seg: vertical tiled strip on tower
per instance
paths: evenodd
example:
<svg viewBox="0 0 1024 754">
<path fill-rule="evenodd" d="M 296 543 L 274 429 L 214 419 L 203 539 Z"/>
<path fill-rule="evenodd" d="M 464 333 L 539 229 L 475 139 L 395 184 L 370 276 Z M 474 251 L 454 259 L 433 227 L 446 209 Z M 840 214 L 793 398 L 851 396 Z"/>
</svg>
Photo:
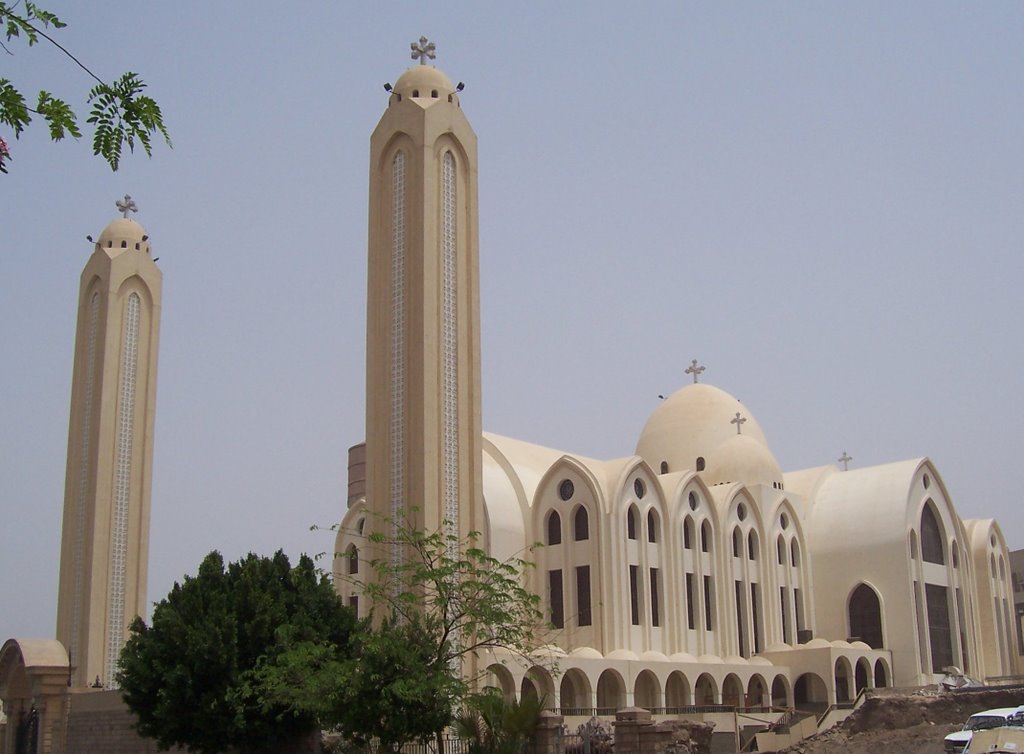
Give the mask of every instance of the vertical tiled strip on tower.
<svg viewBox="0 0 1024 754">
<path fill-rule="evenodd" d="M 96 354 L 100 301 L 100 292 L 94 292 L 90 298 L 88 312 L 85 378 L 79 441 L 79 465 L 76 498 L 73 560 L 74 578 L 71 634 L 70 638 L 69 655 L 72 662 L 78 662 L 82 616 L 84 560 L 89 478 L 91 465 L 90 442 L 91 437 L 96 365 Z"/>
<path fill-rule="evenodd" d="M 390 512 L 395 529 L 403 515 L 405 471 L 405 366 L 406 362 L 405 327 L 405 153 L 399 150 L 395 155 L 392 165 L 392 240 L 391 271 L 391 360 L 390 368 L 391 396 L 389 438 L 390 442 Z M 395 540 L 392 544 L 391 562 L 396 565 L 402 562 L 403 554 L 399 543 Z"/>
<path fill-rule="evenodd" d="M 126 302 L 121 361 L 116 452 L 117 456 L 114 498 L 112 541 L 110 547 L 107 642 L 106 684 L 108 688 L 114 687 L 114 676 L 123 642 L 125 627 L 125 589 L 128 549 L 128 519 L 131 488 L 133 438 L 138 360 L 138 343 L 140 312 L 140 296 L 133 292 Z"/>
<path fill-rule="evenodd" d="M 442 244 L 443 258 L 442 287 L 443 433 L 444 462 L 443 467 L 443 507 L 446 526 L 452 527 L 448 533 L 458 537 L 459 514 L 458 359 L 457 279 L 457 195 L 455 158 L 451 151 L 445 151 L 443 158 L 443 229 Z M 457 544 L 454 538 L 451 542 L 452 548 Z"/>
</svg>

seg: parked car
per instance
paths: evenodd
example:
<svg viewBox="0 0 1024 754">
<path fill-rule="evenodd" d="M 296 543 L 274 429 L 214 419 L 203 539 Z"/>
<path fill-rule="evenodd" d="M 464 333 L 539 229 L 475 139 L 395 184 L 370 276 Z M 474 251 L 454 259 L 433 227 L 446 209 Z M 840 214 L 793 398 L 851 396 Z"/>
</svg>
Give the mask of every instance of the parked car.
<svg viewBox="0 0 1024 754">
<path fill-rule="evenodd" d="M 961 730 L 947 735 L 944 740 L 944 749 L 947 754 L 964 754 L 966 748 L 976 731 L 992 729 L 1014 724 L 1024 725 L 1024 706 L 1009 708 L 995 708 L 975 713 L 970 716 Z"/>
<path fill-rule="evenodd" d="M 978 731 L 973 735 L 963 754 L 1019 754 L 1024 751 L 1024 727 L 999 727 L 991 729 Z M 1016 722 L 1024 725 L 1024 717 Z"/>
</svg>

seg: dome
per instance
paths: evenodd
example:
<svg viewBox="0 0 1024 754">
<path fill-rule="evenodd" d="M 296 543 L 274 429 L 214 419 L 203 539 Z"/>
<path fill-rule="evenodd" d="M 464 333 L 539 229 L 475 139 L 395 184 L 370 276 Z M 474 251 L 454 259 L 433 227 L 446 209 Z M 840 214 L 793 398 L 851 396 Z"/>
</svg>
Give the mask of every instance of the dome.
<svg viewBox="0 0 1024 754">
<path fill-rule="evenodd" d="M 148 238 L 143 227 L 138 223 L 130 219 L 118 218 L 110 223 L 101 233 L 97 242 L 98 246 L 104 249 L 109 249 L 115 252 L 119 249 L 138 249 L 149 253 Z"/>
<path fill-rule="evenodd" d="M 393 93 L 407 97 L 434 98 L 442 98 L 454 93 L 455 89 L 449 78 L 442 72 L 433 66 L 423 65 L 416 65 L 406 70 L 397 81 L 393 88 Z"/>
<path fill-rule="evenodd" d="M 751 439 L 761 444 L 767 451 L 767 442 L 758 422 L 735 397 L 711 385 L 699 383 L 688 385 L 667 397 L 650 416 L 642 432 L 635 452 L 656 470 L 661 469 L 663 461 L 671 472 L 697 469 L 697 458 L 708 460 L 711 453 L 736 434 L 736 425 L 732 423 L 738 411 L 746 421 L 742 425 L 742 437 Z"/>
<path fill-rule="evenodd" d="M 707 485 L 735 482 L 746 484 L 762 484 L 768 486 L 782 487 L 782 471 L 773 455 L 766 446 L 749 435 L 741 434 L 734 435 L 714 449 L 706 458 L 706 469 L 700 476 Z"/>
</svg>

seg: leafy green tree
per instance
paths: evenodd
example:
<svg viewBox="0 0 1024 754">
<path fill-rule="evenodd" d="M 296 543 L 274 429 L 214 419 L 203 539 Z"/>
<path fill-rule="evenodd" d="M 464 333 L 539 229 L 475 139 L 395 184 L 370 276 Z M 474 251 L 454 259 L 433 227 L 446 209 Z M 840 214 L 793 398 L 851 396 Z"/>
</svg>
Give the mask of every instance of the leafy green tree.
<svg viewBox="0 0 1024 754">
<path fill-rule="evenodd" d="M 456 734 L 469 742 L 469 754 L 520 754 L 527 750 L 539 722 L 543 703 L 537 696 L 526 696 L 521 701 L 507 700 L 495 689 L 489 689 L 481 693 L 470 696 L 466 701 L 464 709 L 457 714 L 454 721 Z"/>
<path fill-rule="evenodd" d="M 133 72 L 126 72 L 111 83 L 105 82 L 48 33 L 47 29 L 58 30 L 67 26 L 58 16 L 27 0 L 22 7 L 20 3 L 0 2 L 0 20 L 7 42 L 23 37 L 29 46 L 37 44 L 41 38 L 55 46 L 97 83 L 88 91 L 87 102 L 91 107 L 87 123 L 93 124 L 93 152 L 103 158 L 115 172 L 118 168 L 124 144 L 133 152 L 138 143 L 148 155 L 152 154 L 152 137 L 159 134 L 170 147 L 171 143 L 160 109 L 154 99 L 142 94 L 147 85 Z M 77 117 L 67 102 L 43 90 L 39 92 L 34 107 L 30 107 L 21 91 L 7 78 L 0 78 L 0 122 L 10 127 L 16 139 L 37 114 L 47 123 L 52 141 L 59 141 L 69 135 L 77 139 L 82 136 Z M 7 173 L 6 161 L 11 159 L 9 144 L 0 136 L 0 172 Z M 6 45 L 0 44 L 6 52 L 10 52 Z"/>
<path fill-rule="evenodd" d="M 328 580 L 317 573 L 312 560 L 304 555 L 294 569 L 281 551 L 269 558 L 250 555 L 225 567 L 221 555 L 214 551 L 204 559 L 196 576 L 188 577 L 155 606 L 151 627 L 137 618 L 122 654 L 117 682 L 143 736 L 154 738 L 162 748 L 177 746 L 202 754 L 218 754 L 231 748 L 243 754 L 276 753 L 320 733 L 317 709 L 278 702 L 264 685 L 265 668 L 296 647 L 315 647 L 322 660 L 336 662 L 349 656 L 358 621 L 351 610 L 341 603 Z"/>
<path fill-rule="evenodd" d="M 405 556 L 397 561 L 385 556 L 370 560 L 370 579 L 355 584 L 371 604 L 384 632 L 407 627 L 410 633 L 407 643 L 415 643 L 423 667 L 416 683 L 434 689 L 447 714 L 434 717 L 434 732 L 440 742 L 440 733 L 487 672 L 480 661 L 483 653 L 494 652 L 510 659 L 537 663 L 537 650 L 547 642 L 548 628 L 540 607 L 540 598 L 526 587 L 526 576 L 533 563 L 518 556 L 505 561 L 490 556 L 478 543 L 479 533 L 473 532 L 464 537 L 442 531 L 427 532 L 413 527 L 403 519 L 385 521 L 387 533 L 370 534 L 370 549 L 387 554 L 399 549 Z M 390 702 L 382 697 L 374 702 L 382 706 Z M 402 704 L 401 696 L 389 701 Z"/>
<path fill-rule="evenodd" d="M 428 532 L 416 529 L 403 520 L 389 520 L 386 527 L 390 533 L 374 532 L 368 537 L 379 552 L 389 552 L 398 547 L 406 556 L 397 562 L 389 557 L 373 558 L 370 563 L 373 579 L 356 584 L 370 600 L 375 611 L 396 621 L 421 624 L 434 649 L 434 662 L 437 668 L 447 668 L 473 686 L 483 672 L 474 676 L 474 662 L 483 652 L 496 650 L 533 663 L 537 649 L 546 643 L 549 633 L 541 608 L 541 598 L 526 587 L 526 575 L 534 564 L 525 558 L 515 557 L 503 561 L 493 557 L 479 545 L 480 532 L 472 532 L 463 537 L 443 531 Z"/>
<path fill-rule="evenodd" d="M 388 751 L 399 751 L 406 742 L 428 740 L 450 723 L 456 694 L 460 688 L 448 673 L 437 673 L 433 663 L 433 649 L 420 623 L 397 623 L 386 621 L 372 631 L 368 627 L 357 636 L 353 644 L 351 657 L 342 659 L 311 643 L 298 644 L 272 662 L 264 663 L 259 672 L 260 684 L 275 702 L 296 709 L 314 710 L 321 727 L 335 729 L 350 743 L 362 748 L 375 741 Z"/>
</svg>

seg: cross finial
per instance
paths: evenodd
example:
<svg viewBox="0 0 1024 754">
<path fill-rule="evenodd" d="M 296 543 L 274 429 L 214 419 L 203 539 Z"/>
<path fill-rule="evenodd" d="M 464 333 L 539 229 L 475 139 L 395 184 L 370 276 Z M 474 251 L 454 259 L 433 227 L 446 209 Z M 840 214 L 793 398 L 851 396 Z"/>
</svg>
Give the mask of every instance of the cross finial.
<svg viewBox="0 0 1024 754">
<path fill-rule="evenodd" d="M 418 42 L 413 42 L 410 44 L 411 52 L 411 58 L 419 61 L 421 65 L 426 65 L 428 60 L 432 60 L 436 58 L 435 43 L 429 41 L 425 36 L 421 36 Z"/>
<path fill-rule="evenodd" d="M 116 208 L 122 213 L 124 218 L 127 219 L 129 212 L 138 213 L 138 207 L 132 198 L 126 193 L 123 200 L 117 200 L 115 203 Z"/>
<path fill-rule="evenodd" d="M 741 434 L 741 426 L 748 420 L 742 416 L 740 412 L 736 412 L 735 417 L 730 422 L 731 424 L 735 424 L 737 429 L 737 435 Z"/>
<path fill-rule="evenodd" d="M 692 374 L 694 384 L 697 384 L 699 375 L 705 371 L 706 367 L 702 365 L 698 366 L 698 359 L 693 359 L 690 366 L 685 370 L 684 374 Z"/>
<path fill-rule="evenodd" d="M 843 464 L 843 470 L 846 471 L 848 470 L 848 463 L 854 459 L 844 450 L 842 455 L 837 461 Z"/>
</svg>

